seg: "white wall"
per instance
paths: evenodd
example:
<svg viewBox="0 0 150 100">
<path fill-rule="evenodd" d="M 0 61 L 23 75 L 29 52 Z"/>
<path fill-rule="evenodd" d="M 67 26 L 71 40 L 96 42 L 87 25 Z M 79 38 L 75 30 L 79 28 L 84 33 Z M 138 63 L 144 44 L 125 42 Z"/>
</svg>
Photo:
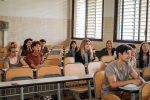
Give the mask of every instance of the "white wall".
<svg viewBox="0 0 150 100">
<path fill-rule="evenodd" d="M 63 19 L 68 19 L 68 15 L 67 12 L 68 8 L 68 4 L 69 0 L 10 0 L 4 1 L 0 0 L 0 16 L 7 16 L 24 17 L 29 17 L 42 18 L 46 18 Z"/>
<path fill-rule="evenodd" d="M 42 38 L 46 39 L 47 43 L 47 44 L 51 44 L 52 46 L 58 44 L 63 44 L 64 46 L 68 46 L 69 44 L 69 40 L 68 36 L 70 35 L 70 28 L 71 30 L 69 23 L 71 19 L 70 10 L 71 12 L 71 0 L 10 0 L 4 1 L 0 0 L 0 45 L 4 46 L 3 45 L 4 37 L 4 33 L 1 29 L 1 21 L 9 21 L 10 23 L 10 28 L 8 32 L 7 40 L 10 41 L 17 41 L 19 45 L 22 45 L 25 39 L 27 38 L 31 38 L 34 40 L 39 40 Z"/>
<path fill-rule="evenodd" d="M 104 17 L 114 17 L 114 8 L 115 0 L 104 0 Z"/>
</svg>

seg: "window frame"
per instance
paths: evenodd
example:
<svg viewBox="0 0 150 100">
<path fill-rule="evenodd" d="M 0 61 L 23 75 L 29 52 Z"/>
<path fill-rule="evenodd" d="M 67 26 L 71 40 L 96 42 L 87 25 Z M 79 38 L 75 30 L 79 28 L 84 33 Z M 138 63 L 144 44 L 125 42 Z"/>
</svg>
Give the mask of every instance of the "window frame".
<svg viewBox="0 0 150 100">
<path fill-rule="evenodd" d="M 102 7 L 102 27 L 101 25 L 102 29 L 101 32 L 101 36 L 102 38 L 101 39 L 87 38 L 87 23 L 88 13 L 87 10 L 88 10 L 87 6 L 88 8 L 87 3 L 88 0 L 86 0 L 86 14 L 85 19 L 86 17 L 85 28 L 85 38 L 78 38 L 74 37 L 74 0 L 72 0 L 72 29 L 71 34 L 72 32 L 71 37 L 71 39 L 81 40 L 86 39 L 90 39 L 92 41 L 103 41 L 103 24 L 104 10 L 104 0 L 102 0 L 102 4 L 103 2 Z"/>
<path fill-rule="evenodd" d="M 141 44 L 143 42 L 147 42 L 147 36 L 148 22 L 148 7 L 149 5 L 148 4 L 149 0 L 147 0 L 146 14 L 146 24 L 145 28 L 146 26 L 145 33 L 145 41 L 139 41 L 139 38 L 140 36 L 138 31 L 138 41 L 126 40 L 117 40 L 117 27 L 118 15 L 117 17 L 118 11 L 118 0 L 115 0 L 114 11 L 114 22 L 113 35 L 113 42 L 119 42 L 126 43 L 130 43 Z M 141 16 L 139 13 L 139 18 Z M 140 1 L 141 3 L 141 0 Z M 141 9 L 140 8 L 140 10 L 141 10 Z"/>
</svg>

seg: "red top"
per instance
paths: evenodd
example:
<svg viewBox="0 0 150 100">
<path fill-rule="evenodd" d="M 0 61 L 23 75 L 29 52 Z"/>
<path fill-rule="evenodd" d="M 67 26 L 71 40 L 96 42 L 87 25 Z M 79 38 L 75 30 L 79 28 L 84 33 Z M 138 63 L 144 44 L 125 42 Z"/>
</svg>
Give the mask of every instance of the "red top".
<svg viewBox="0 0 150 100">
<path fill-rule="evenodd" d="M 36 67 L 39 63 L 40 65 L 42 60 L 43 54 L 40 53 L 36 56 L 35 56 L 31 53 L 26 56 L 26 61 L 29 66 L 31 66 L 31 64 L 34 64 Z"/>
</svg>

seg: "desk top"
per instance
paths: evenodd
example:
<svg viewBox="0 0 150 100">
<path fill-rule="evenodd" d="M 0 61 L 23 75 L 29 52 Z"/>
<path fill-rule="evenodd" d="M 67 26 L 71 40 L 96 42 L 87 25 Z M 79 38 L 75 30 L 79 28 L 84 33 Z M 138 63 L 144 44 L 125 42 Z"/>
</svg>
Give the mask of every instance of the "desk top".
<svg viewBox="0 0 150 100">
<path fill-rule="evenodd" d="M 128 93 L 135 93 L 139 92 L 140 87 L 119 87 L 119 90 L 124 91 Z"/>
<path fill-rule="evenodd" d="M 52 50 L 51 49 L 50 54 L 60 54 L 61 50 Z"/>
<path fill-rule="evenodd" d="M 48 78 L 36 79 L 26 80 L 14 81 L 4 82 L 0 82 L 0 89 L 8 88 L 15 87 L 30 86 L 36 85 L 40 85 L 54 83 L 60 83 L 72 81 L 86 80 L 91 79 L 93 78 L 93 74 L 85 74 L 87 75 L 82 75 L 72 76 L 60 77 Z"/>
</svg>

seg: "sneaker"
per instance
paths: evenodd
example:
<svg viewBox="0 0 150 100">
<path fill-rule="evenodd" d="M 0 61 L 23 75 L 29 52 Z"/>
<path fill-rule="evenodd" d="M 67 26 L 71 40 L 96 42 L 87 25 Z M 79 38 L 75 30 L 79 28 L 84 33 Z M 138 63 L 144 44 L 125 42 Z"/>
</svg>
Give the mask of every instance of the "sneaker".
<svg viewBox="0 0 150 100">
<path fill-rule="evenodd" d="M 79 93 L 76 93 L 74 92 L 72 93 L 75 99 L 77 100 L 81 100 L 80 95 L 79 97 Z"/>
<path fill-rule="evenodd" d="M 52 100 L 52 97 L 50 96 L 46 96 L 45 95 L 44 100 Z"/>
</svg>

